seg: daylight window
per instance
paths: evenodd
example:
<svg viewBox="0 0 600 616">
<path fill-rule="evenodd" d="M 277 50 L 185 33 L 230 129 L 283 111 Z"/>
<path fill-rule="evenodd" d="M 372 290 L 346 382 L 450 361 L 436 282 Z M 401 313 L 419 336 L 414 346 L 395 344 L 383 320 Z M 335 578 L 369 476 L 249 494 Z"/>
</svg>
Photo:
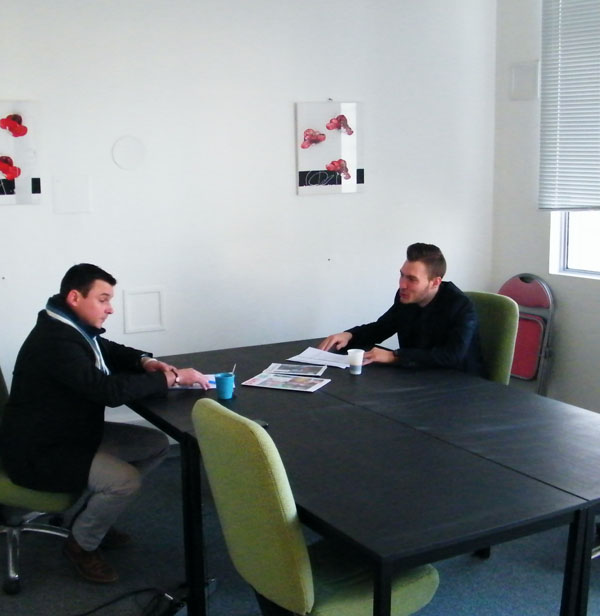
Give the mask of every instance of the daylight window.
<svg viewBox="0 0 600 616">
<path fill-rule="evenodd" d="M 561 265 L 560 270 L 564 272 L 596 274 L 600 274 L 600 210 L 595 211 L 573 212 L 564 212 L 562 218 L 563 236 Z"/>
<path fill-rule="evenodd" d="M 567 212 L 560 216 L 562 227 L 560 237 L 560 271 L 571 272 L 600 273 L 600 252 L 598 245 L 600 234 L 600 2 L 596 0 L 544 0 L 542 26 L 541 119 L 539 208 Z"/>
</svg>

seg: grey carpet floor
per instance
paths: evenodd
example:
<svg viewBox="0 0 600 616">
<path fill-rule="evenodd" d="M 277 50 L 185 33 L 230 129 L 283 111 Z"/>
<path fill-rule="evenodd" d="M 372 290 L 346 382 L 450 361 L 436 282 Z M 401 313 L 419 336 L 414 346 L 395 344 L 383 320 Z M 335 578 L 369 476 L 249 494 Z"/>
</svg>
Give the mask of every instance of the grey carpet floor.
<svg viewBox="0 0 600 616">
<path fill-rule="evenodd" d="M 123 517 L 119 527 L 133 535 L 136 543 L 126 548 L 107 553 L 107 557 L 119 571 L 120 582 L 105 586 L 91 584 L 79 579 L 61 552 L 61 539 L 29 534 L 24 537 L 21 553 L 22 592 L 15 596 L 0 595 L 0 616 L 79 616 L 108 602 L 115 601 L 94 613 L 100 616 L 138 616 L 161 613 L 151 610 L 154 590 L 121 599 L 128 592 L 145 589 L 160 589 L 176 595 L 184 578 L 181 521 L 179 458 L 171 457 L 149 477 L 139 498 Z M 483 561 L 469 555 L 459 556 L 436 564 L 441 578 L 440 588 L 430 605 L 420 612 L 423 616 L 548 616 L 559 612 L 567 533 L 565 529 L 556 529 L 534 536 L 495 546 L 490 559 Z M 218 579 L 217 588 L 210 598 L 210 616 L 259 616 L 252 592 L 234 571 L 227 556 L 211 502 L 207 497 L 204 516 L 208 573 Z M 588 615 L 600 616 L 600 559 L 592 563 L 591 588 Z M 2 537 L 0 545 L 4 559 L 4 541 Z M 4 561 L 0 565 L 0 572 L 4 575 Z M 184 609 L 178 612 L 178 616 L 186 614 Z"/>
</svg>

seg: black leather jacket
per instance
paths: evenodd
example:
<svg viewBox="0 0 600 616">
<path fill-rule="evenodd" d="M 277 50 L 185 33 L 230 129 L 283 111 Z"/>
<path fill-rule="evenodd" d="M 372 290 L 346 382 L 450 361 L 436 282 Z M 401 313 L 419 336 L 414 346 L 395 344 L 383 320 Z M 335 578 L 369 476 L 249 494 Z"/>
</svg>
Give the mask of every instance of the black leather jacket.
<svg viewBox="0 0 600 616">
<path fill-rule="evenodd" d="M 442 282 L 433 300 L 426 306 L 422 308 L 416 304 L 401 304 L 397 292 L 392 307 L 375 322 L 347 329 L 353 336 L 350 346 L 369 349 L 397 333 L 399 346 L 397 365 L 403 367 L 425 368 L 438 367 L 457 369 L 474 375 L 485 376 L 479 341 L 477 314 L 471 300 L 451 282 Z"/>
</svg>

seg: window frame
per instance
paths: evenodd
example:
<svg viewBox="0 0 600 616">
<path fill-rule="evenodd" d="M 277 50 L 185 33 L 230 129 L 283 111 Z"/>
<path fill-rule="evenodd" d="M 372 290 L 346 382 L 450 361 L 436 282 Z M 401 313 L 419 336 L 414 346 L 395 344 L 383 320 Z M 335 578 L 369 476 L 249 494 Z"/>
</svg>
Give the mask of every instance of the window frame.
<svg viewBox="0 0 600 616">
<path fill-rule="evenodd" d="M 597 68 L 600 64 L 600 53 L 594 33 L 600 28 L 600 7 L 597 0 L 542 0 L 542 35 L 540 89 L 540 152 L 538 186 L 538 208 L 542 211 L 550 211 L 550 273 L 589 279 L 600 279 L 600 271 L 569 267 L 569 253 L 574 241 L 571 214 L 576 216 L 580 212 L 600 209 L 600 185 L 596 171 L 600 155 L 600 129 L 598 115 L 600 108 L 600 84 Z M 586 265 L 588 235 L 582 245 L 585 249 L 576 257 L 579 264 Z M 593 265 L 597 267 L 594 256 Z"/>
<path fill-rule="evenodd" d="M 550 273 L 567 276 L 591 279 L 600 280 L 600 271 L 583 269 L 568 267 L 569 232 L 569 215 L 574 214 L 590 210 L 556 210 L 551 212 L 550 255 Z"/>
</svg>

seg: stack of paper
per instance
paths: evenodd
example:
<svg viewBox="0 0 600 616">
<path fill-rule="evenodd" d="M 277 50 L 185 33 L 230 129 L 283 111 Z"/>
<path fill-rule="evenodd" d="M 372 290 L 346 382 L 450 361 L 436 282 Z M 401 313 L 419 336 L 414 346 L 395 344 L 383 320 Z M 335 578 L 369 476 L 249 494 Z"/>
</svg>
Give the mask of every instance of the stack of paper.
<svg viewBox="0 0 600 616">
<path fill-rule="evenodd" d="M 181 385 L 179 384 L 171 386 L 169 389 L 173 390 L 180 389 L 196 389 L 203 390 L 198 383 L 191 385 Z M 215 374 L 205 374 L 209 381 L 209 389 L 215 389 L 216 387 Z"/>
<path fill-rule="evenodd" d="M 341 368 L 345 368 L 349 367 L 349 360 L 347 356 L 329 352 L 322 351 L 313 347 L 309 347 L 300 354 L 296 356 L 287 358 L 292 361 L 297 361 L 305 363 L 316 364 L 336 367 Z"/>
</svg>

